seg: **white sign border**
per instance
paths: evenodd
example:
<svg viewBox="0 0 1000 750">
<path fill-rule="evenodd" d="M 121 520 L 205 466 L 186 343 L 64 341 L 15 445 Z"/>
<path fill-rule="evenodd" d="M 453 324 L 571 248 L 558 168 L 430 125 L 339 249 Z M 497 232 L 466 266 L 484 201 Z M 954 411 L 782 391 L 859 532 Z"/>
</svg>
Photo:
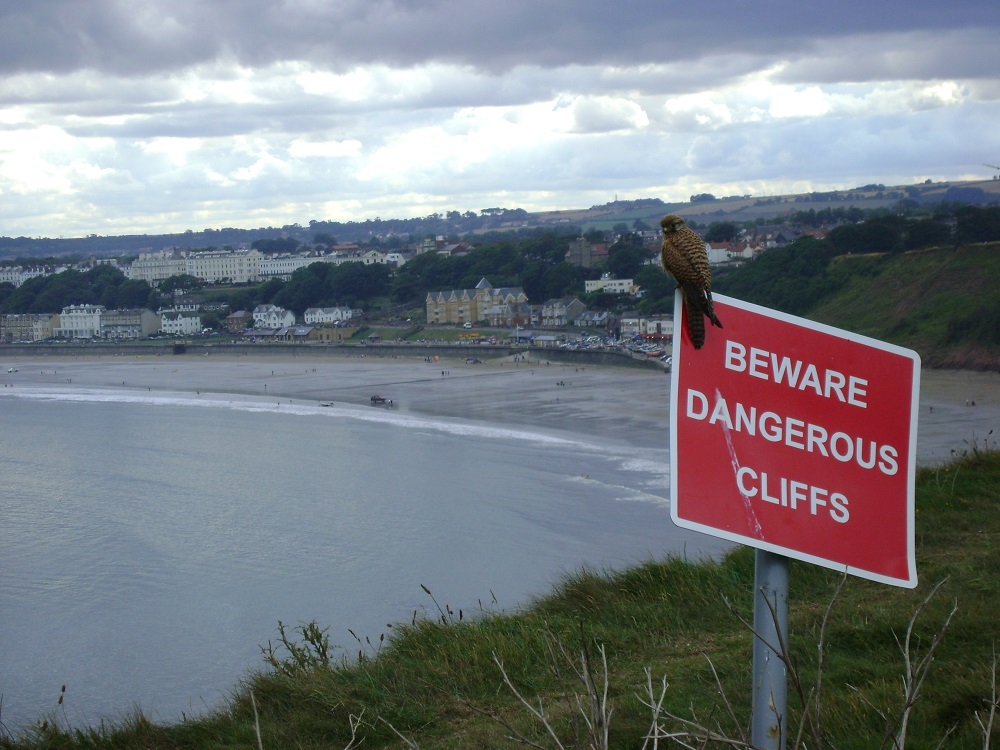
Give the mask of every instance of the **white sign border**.
<svg viewBox="0 0 1000 750">
<path fill-rule="evenodd" d="M 904 588 L 914 588 L 918 585 L 915 556 L 915 477 L 921 360 L 917 352 L 899 346 L 726 296 L 713 293 L 713 298 L 725 304 L 849 341 L 882 350 L 911 360 L 913 368 L 909 441 L 906 466 L 907 476 L 907 510 L 906 514 L 907 578 L 901 579 L 848 565 L 743 535 L 730 532 L 678 517 L 674 498 L 678 497 L 677 445 L 678 393 L 681 356 L 683 293 L 677 288 L 674 303 L 674 327 L 671 366 L 670 437 L 670 498 L 671 518 L 675 525 L 719 538 L 846 573 L 858 577 Z"/>
</svg>

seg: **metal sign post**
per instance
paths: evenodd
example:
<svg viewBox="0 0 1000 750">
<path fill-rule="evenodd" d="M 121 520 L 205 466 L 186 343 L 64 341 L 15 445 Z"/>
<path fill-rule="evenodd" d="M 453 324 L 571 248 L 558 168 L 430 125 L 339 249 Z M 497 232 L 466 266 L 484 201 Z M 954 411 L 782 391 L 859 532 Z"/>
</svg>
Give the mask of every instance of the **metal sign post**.
<svg viewBox="0 0 1000 750">
<path fill-rule="evenodd" d="M 787 722 L 787 670 L 783 650 L 787 647 L 788 629 L 788 602 L 789 558 L 757 548 L 755 555 L 753 670 L 751 738 L 753 746 L 762 750 L 783 750 L 785 746 Z"/>
</svg>

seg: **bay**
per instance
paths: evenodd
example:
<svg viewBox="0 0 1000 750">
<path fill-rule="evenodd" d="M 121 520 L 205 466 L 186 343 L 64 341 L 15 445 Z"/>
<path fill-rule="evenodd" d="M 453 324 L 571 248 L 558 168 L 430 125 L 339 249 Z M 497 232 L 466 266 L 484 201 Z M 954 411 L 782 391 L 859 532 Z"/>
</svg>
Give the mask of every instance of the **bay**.
<svg viewBox="0 0 1000 750">
<path fill-rule="evenodd" d="M 13 729 L 53 715 L 75 727 L 121 717 L 137 706 L 156 721 L 174 721 L 215 708 L 250 670 L 264 668 L 260 646 L 276 639 L 278 620 L 293 626 L 313 619 L 330 628 L 331 641 L 349 656 L 391 634 L 390 624 L 438 614 L 423 585 L 440 604 L 473 616 L 480 608 L 514 610 L 580 567 L 617 568 L 673 552 L 696 559 L 721 552 L 722 542 L 676 529 L 669 520 L 666 433 L 662 445 L 638 447 L 564 433 L 416 416 L 386 410 L 289 404 L 220 397 L 206 399 L 81 389 L 1 395 L 0 410 L 0 688 L 3 723 Z"/>
</svg>

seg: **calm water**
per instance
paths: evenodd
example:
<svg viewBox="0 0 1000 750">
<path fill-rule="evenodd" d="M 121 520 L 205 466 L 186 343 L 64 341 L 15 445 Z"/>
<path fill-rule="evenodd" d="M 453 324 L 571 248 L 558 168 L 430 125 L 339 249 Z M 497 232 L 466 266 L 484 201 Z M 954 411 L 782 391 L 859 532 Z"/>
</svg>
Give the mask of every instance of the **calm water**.
<svg viewBox="0 0 1000 750">
<path fill-rule="evenodd" d="M 358 647 L 347 628 L 375 642 L 390 624 L 437 611 L 420 584 L 454 609 L 514 609 L 579 567 L 618 567 L 673 551 L 697 557 L 720 550 L 719 542 L 672 527 L 667 502 L 667 443 L 641 450 L 568 436 L 410 417 L 379 409 L 343 409 L 227 401 L 191 401 L 101 393 L 53 394 L 0 394 L 0 688 L 3 723 L 13 730 L 55 711 L 61 686 L 67 686 L 60 717 L 77 726 L 127 714 L 136 705 L 157 721 L 170 721 L 217 706 L 248 671 L 263 667 L 259 645 L 275 638 L 278 619 L 293 625 L 313 619 L 330 626 L 331 641 L 354 655 Z"/>
</svg>

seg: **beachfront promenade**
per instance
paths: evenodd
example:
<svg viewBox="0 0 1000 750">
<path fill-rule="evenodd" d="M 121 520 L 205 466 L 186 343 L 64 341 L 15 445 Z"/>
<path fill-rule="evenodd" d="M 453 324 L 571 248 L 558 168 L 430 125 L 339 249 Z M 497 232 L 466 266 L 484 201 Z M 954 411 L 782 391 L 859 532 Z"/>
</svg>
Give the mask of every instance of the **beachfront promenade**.
<svg viewBox="0 0 1000 750">
<path fill-rule="evenodd" d="M 399 357 L 423 357 L 497 359 L 521 354 L 531 361 L 547 361 L 580 365 L 640 367 L 663 371 L 663 365 L 654 358 L 644 358 L 619 350 L 585 349 L 564 349 L 557 347 L 431 343 L 317 344 L 283 343 L 221 343 L 187 340 L 137 343 L 37 344 L 0 344 L 0 362 L 12 358 L 55 356 L 144 356 L 213 355 L 279 357 L 355 357 L 360 355 L 392 358 Z"/>
</svg>

